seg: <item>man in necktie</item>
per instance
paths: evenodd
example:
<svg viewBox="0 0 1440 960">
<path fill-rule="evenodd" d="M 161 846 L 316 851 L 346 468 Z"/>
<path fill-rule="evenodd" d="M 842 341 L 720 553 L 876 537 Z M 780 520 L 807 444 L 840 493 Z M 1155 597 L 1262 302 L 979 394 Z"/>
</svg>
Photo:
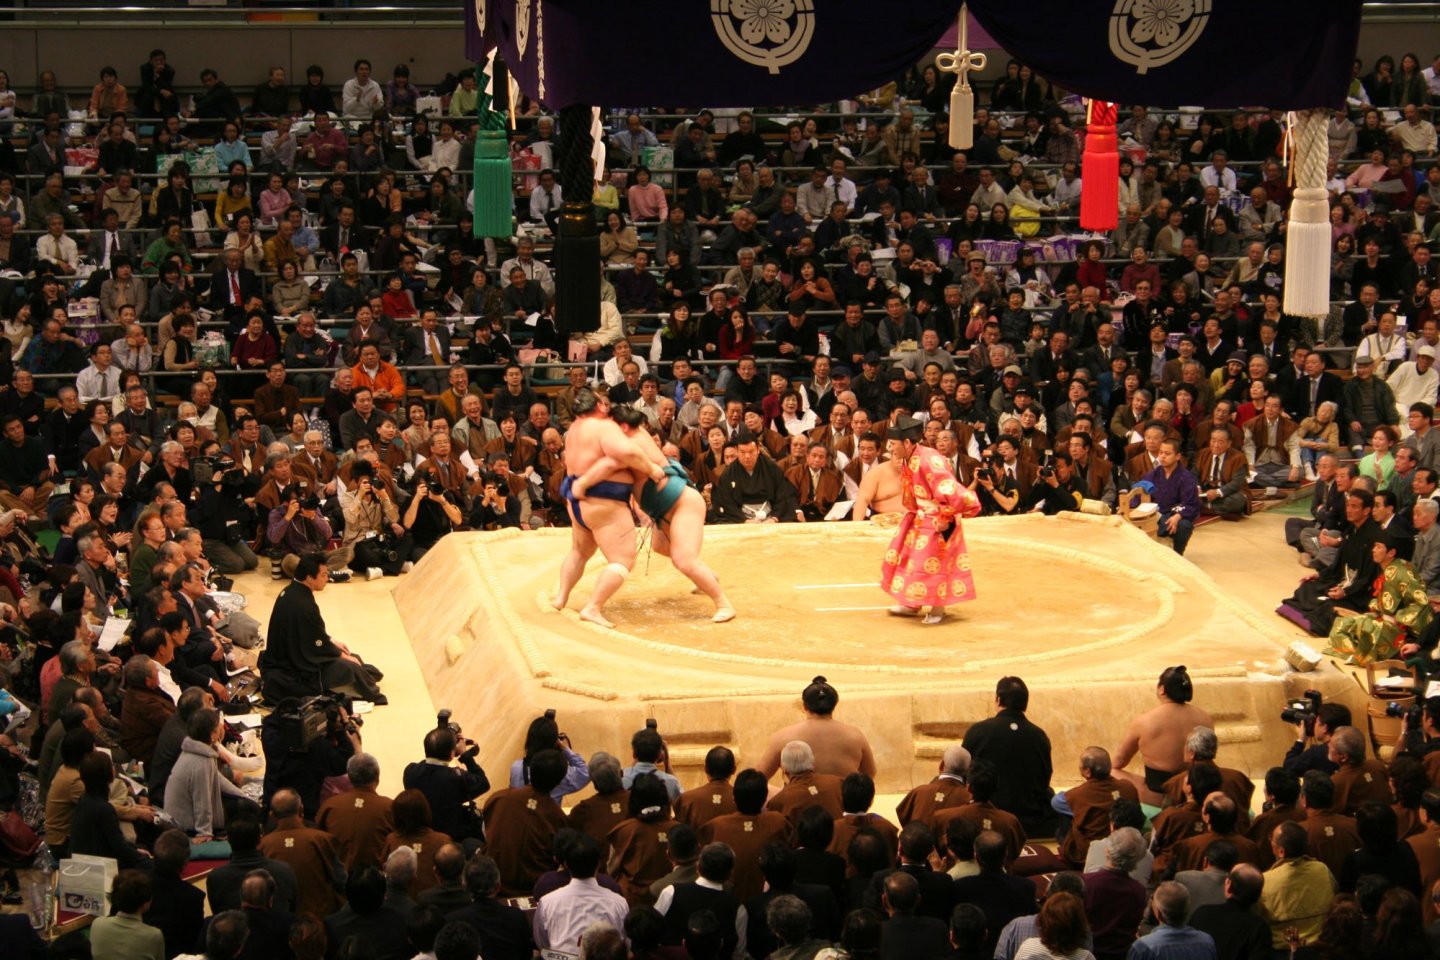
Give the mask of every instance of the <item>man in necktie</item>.
<svg viewBox="0 0 1440 960">
<path fill-rule="evenodd" d="M 549 222 L 553 220 L 563 200 L 563 194 L 557 183 L 554 171 L 547 169 L 541 171 L 538 185 L 532 192 L 530 200 L 530 220 L 537 222 Z"/>
<path fill-rule="evenodd" d="M 1201 501 L 1204 512 L 1217 515 L 1228 520 L 1239 520 L 1248 510 L 1248 497 L 1245 491 L 1248 474 L 1248 466 L 1242 453 L 1232 449 L 1233 441 L 1232 428 L 1228 425 L 1221 425 L 1214 428 L 1210 434 L 1209 449 L 1200 457 L 1198 465 L 1202 484 Z"/>
<path fill-rule="evenodd" d="M 409 374 L 412 385 L 422 388 L 427 394 L 441 394 L 448 388 L 450 342 L 447 332 L 440 326 L 438 311 L 428 307 L 421 312 L 418 324 L 408 330 L 406 335 L 408 346 L 405 358 L 406 365 L 412 367 L 430 367 L 439 369 L 415 369 Z"/>
</svg>

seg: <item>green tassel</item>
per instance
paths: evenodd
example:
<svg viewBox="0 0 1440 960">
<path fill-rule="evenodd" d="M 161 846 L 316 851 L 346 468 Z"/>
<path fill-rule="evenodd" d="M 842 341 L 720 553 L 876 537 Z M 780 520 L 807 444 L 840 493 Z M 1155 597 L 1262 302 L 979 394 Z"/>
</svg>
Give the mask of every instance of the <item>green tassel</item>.
<svg viewBox="0 0 1440 960">
<path fill-rule="evenodd" d="M 514 197 L 512 187 L 512 167 L 506 130 L 478 130 L 475 146 L 473 174 L 474 200 L 474 237 L 510 237 L 513 233 Z"/>
</svg>

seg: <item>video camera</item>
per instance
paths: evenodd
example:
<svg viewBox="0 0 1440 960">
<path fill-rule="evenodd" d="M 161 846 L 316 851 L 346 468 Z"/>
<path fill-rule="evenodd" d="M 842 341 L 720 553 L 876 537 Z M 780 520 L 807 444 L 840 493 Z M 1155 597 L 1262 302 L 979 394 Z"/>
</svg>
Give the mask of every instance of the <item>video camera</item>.
<svg viewBox="0 0 1440 960">
<path fill-rule="evenodd" d="M 337 694 L 323 694 L 300 701 L 288 701 L 279 708 L 276 713 L 283 744 L 288 751 L 300 753 L 307 752 L 314 741 L 339 730 L 340 713 L 342 706 L 348 714 L 351 706 L 350 698 Z M 344 732 L 353 734 L 364 721 L 352 716 L 344 725 Z"/>
<path fill-rule="evenodd" d="M 1300 699 L 1288 701 L 1286 706 L 1280 713 L 1281 721 L 1292 724 L 1303 724 L 1306 737 L 1312 737 L 1314 733 L 1315 721 L 1319 709 L 1323 702 L 1323 696 L 1321 692 L 1316 690 L 1306 690 Z"/>
<path fill-rule="evenodd" d="M 221 475 L 232 469 L 236 463 L 232 458 L 225 456 L 198 456 L 189 461 L 191 472 L 196 483 L 201 484 L 211 483 L 217 475 Z"/>
</svg>

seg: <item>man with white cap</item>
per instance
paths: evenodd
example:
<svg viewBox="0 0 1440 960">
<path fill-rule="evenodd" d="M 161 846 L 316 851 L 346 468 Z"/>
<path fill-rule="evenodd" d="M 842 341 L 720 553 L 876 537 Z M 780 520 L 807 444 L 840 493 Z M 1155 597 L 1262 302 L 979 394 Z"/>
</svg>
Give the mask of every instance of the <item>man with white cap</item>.
<svg viewBox="0 0 1440 960">
<path fill-rule="evenodd" d="M 1415 359 L 1397 364 L 1386 380 L 1395 398 L 1401 422 L 1399 428 L 1403 437 L 1407 437 L 1413 432 L 1406 422 L 1412 404 L 1421 403 L 1434 404 L 1440 387 L 1440 371 L 1435 370 L 1436 348 L 1422 341 L 1416 350 Z"/>
</svg>

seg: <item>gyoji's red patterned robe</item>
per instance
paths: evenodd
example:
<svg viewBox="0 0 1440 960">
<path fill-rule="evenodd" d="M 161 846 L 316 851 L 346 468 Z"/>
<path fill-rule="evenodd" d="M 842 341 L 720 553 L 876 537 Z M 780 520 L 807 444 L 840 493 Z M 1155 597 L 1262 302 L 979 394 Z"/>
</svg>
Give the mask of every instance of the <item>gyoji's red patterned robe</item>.
<svg viewBox="0 0 1440 960">
<path fill-rule="evenodd" d="M 917 446 L 908 461 L 901 465 L 902 495 L 907 511 L 887 551 L 882 566 L 882 587 L 900 604 L 908 607 L 941 606 L 974 598 L 974 584 L 959 518 L 976 516 L 982 507 L 974 494 L 957 480 L 945 458 L 932 448 Z M 935 525 L 938 518 L 949 519 L 955 528 L 942 538 Z"/>
</svg>

